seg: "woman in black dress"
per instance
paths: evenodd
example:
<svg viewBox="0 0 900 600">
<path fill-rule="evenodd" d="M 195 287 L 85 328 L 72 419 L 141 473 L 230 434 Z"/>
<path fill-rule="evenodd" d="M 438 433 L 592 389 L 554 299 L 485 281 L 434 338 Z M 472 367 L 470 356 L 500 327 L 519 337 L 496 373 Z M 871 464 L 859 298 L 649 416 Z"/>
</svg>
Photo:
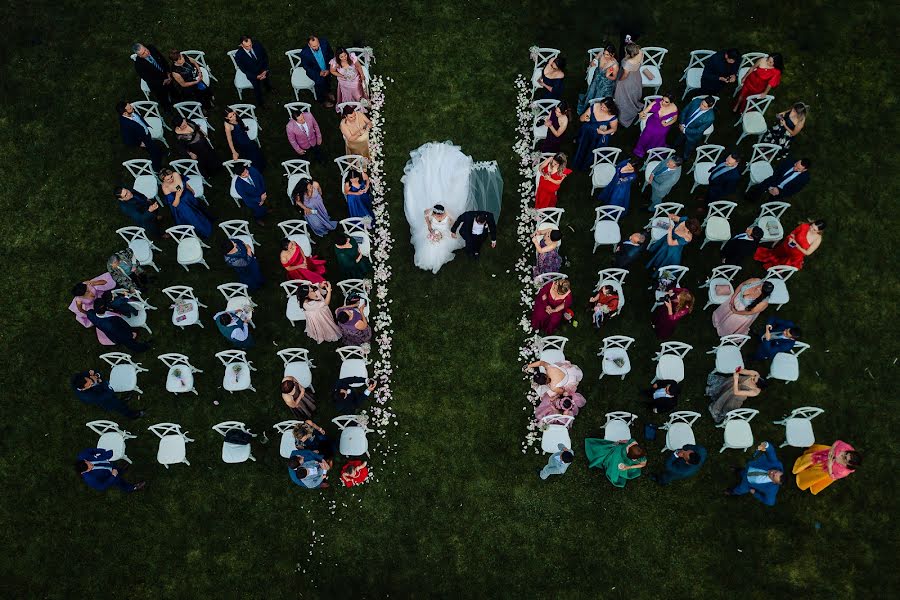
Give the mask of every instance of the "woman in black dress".
<svg viewBox="0 0 900 600">
<path fill-rule="evenodd" d="M 201 66 L 195 59 L 184 56 L 180 51 L 172 50 L 169 55 L 172 62 L 171 74 L 177 86 L 178 93 L 183 100 L 200 102 L 206 111 L 214 105 L 214 97 L 211 89 L 203 80 Z"/>
<path fill-rule="evenodd" d="M 177 146 L 182 153 L 197 161 L 199 169 L 204 177 L 209 177 L 218 172 L 223 162 L 210 143 L 207 137 L 197 124 L 180 116 L 172 118 L 172 128 L 176 136 Z"/>
</svg>

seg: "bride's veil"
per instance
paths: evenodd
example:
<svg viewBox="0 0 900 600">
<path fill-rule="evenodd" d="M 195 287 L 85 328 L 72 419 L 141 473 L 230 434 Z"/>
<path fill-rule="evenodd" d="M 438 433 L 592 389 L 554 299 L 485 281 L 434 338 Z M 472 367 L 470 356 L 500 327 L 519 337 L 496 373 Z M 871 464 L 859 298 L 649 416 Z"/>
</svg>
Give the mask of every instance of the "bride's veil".
<svg viewBox="0 0 900 600">
<path fill-rule="evenodd" d="M 459 147 L 448 141 L 443 143 L 429 142 L 410 153 L 411 158 L 405 166 L 402 181 L 404 185 L 404 211 L 414 237 L 417 229 L 424 228 L 424 210 L 440 203 L 455 218 L 472 208 L 470 204 L 470 174 L 473 164 L 471 157 L 463 154 Z"/>
<path fill-rule="evenodd" d="M 496 161 L 475 162 L 470 175 L 469 188 L 470 210 L 479 210 L 491 212 L 498 223 L 499 221 L 503 189 L 503 180 Z"/>
</svg>

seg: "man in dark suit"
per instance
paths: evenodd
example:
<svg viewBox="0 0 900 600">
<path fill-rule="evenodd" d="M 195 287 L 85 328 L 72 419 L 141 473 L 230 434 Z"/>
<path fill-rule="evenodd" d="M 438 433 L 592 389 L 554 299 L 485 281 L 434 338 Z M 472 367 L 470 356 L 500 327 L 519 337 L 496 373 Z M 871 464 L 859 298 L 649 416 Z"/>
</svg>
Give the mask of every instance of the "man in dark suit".
<svg viewBox="0 0 900 600">
<path fill-rule="evenodd" d="M 701 78 L 700 94 L 718 95 L 722 88 L 727 84 L 735 83 L 739 69 L 741 56 L 737 49 L 733 49 L 717 52 L 704 61 L 704 66 Z"/>
<path fill-rule="evenodd" d="M 648 409 L 655 414 L 665 414 L 674 410 L 677 404 L 677 398 L 680 392 L 680 387 L 678 383 L 673 380 L 657 380 L 647 389 L 641 390 L 641 394 L 647 397 L 645 403 Z"/>
<path fill-rule="evenodd" d="M 172 88 L 171 66 L 156 47 L 152 45 L 146 46 L 136 42 L 132 47 L 132 51 L 135 55 L 134 66 L 138 75 L 147 85 L 163 109 L 168 112 L 172 110 L 171 92 Z"/>
<path fill-rule="evenodd" d="M 779 353 L 786 352 L 790 352 L 801 335 L 801 331 L 799 327 L 792 322 L 788 320 L 781 319 L 777 317 L 770 317 L 767 322 L 765 329 L 765 333 L 761 336 L 759 345 L 752 357 L 753 360 L 761 361 L 770 359 Z"/>
<path fill-rule="evenodd" d="M 119 116 L 120 131 L 123 143 L 127 146 L 144 148 L 148 152 L 154 171 L 159 171 L 162 166 L 162 161 L 167 152 L 162 145 L 151 137 L 149 124 L 135 111 L 131 104 L 121 100 L 116 106 L 116 111 Z"/>
<path fill-rule="evenodd" d="M 86 404 L 97 406 L 105 410 L 117 412 L 129 418 L 136 419 L 144 415 L 144 411 L 131 409 L 124 400 L 118 397 L 107 382 L 103 380 L 102 374 L 98 371 L 89 370 L 77 373 L 71 377 L 70 382 L 79 400 Z"/>
<path fill-rule="evenodd" d="M 361 406 L 371 395 L 375 388 L 375 381 L 368 381 L 362 377 L 346 377 L 336 381 L 333 387 L 332 396 L 336 408 L 340 414 L 355 414 Z"/>
<path fill-rule="evenodd" d="M 244 35 L 240 41 L 240 45 L 235 54 L 235 61 L 238 67 L 252 84 L 258 107 L 264 107 L 263 85 L 269 92 L 273 91 L 270 81 L 269 72 L 269 61 L 267 53 L 262 44 L 254 41 L 248 36 Z"/>
<path fill-rule="evenodd" d="M 626 240 L 620 243 L 615 247 L 614 252 L 613 266 L 617 268 L 622 268 L 627 269 L 631 263 L 638 259 L 644 248 L 644 244 L 646 240 L 645 234 L 639 232 L 633 234 Z"/>
<path fill-rule="evenodd" d="M 726 242 L 720 249 L 720 255 L 722 259 L 722 264 L 742 266 L 745 261 L 754 255 L 764 234 L 763 230 L 757 226 L 751 226 L 744 232 L 735 236 Z"/>
<path fill-rule="evenodd" d="M 659 475 L 651 474 L 650 479 L 660 485 L 667 485 L 673 481 L 685 479 L 689 478 L 697 474 L 707 458 L 707 452 L 705 448 L 701 446 L 692 444 L 687 444 L 667 457 L 665 464 L 665 470 Z"/>
<path fill-rule="evenodd" d="M 146 482 L 140 482 L 136 484 L 130 484 L 120 477 L 120 471 L 110 460 L 113 455 L 113 451 L 99 448 L 90 448 L 82 450 L 78 455 L 75 465 L 76 471 L 90 488 L 100 491 L 104 491 L 113 485 L 127 492 L 139 491 L 146 487 Z"/>
<path fill-rule="evenodd" d="M 155 200 L 151 200 L 133 188 L 117 186 L 114 189 L 114 194 L 117 199 L 120 210 L 138 226 L 144 229 L 149 236 L 158 237 L 160 233 L 158 222 L 160 204 Z"/>
<path fill-rule="evenodd" d="M 265 226 L 264 217 L 268 214 L 269 210 L 266 204 L 267 195 L 265 182 L 263 176 L 258 170 L 251 166 L 245 166 L 242 172 L 237 175 L 234 186 L 236 192 L 247 207 L 251 209 L 254 218 L 259 225 Z"/>
<path fill-rule="evenodd" d="M 683 112 L 683 121 L 678 127 L 680 132 L 674 144 L 675 147 L 683 147 L 681 155 L 685 160 L 693 153 L 707 129 L 714 124 L 715 114 L 714 108 L 717 101 L 711 96 L 697 97 L 690 102 Z"/>
<path fill-rule="evenodd" d="M 458 231 L 466 243 L 465 252 L 473 258 L 478 258 L 482 244 L 489 235 L 491 239 L 491 247 L 496 248 L 496 223 L 492 213 L 485 211 L 468 211 L 459 216 L 451 229 L 452 236 L 456 239 Z"/>
<path fill-rule="evenodd" d="M 732 496 L 750 494 L 767 506 L 773 506 L 776 501 L 776 496 L 783 482 L 784 476 L 784 469 L 782 464 L 777 458 L 772 444 L 768 442 L 762 442 L 758 447 L 756 452 L 745 468 L 735 468 L 741 480 L 732 488 L 725 490 L 725 494 Z"/>
<path fill-rule="evenodd" d="M 761 183 L 753 186 L 747 191 L 747 197 L 754 202 L 764 195 L 764 201 L 784 201 L 797 193 L 809 183 L 810 178 L 809 169 L 812 163 L 807 157 L 796 161 L 789 157 L 780 161 L 773 171 L 773 175 Z"/>
<path fill-rule="evenodd" d="M 709 183 L 706 194 L 702 200 L 703 206 L 707 205 L 711 202 L 717 201 L 735 193 L 741 174 L 739 169 L 741 158 L 737 151 L 732 150 L 728 155 L 718 161 L 714 167 L 710 170 L 709 177 Z"/>
<path fill-rule="evenodd" d="M 94 308 L 86 312 L 87 319 L 99 330 L 103 332 L 113 343 L 123 345 L 135 353 L 143 352 L 150 348 L 150 344 L 137 341 L 137 334 L 123 318 L 117 314 L 109 311 L 107 304 L 102 299 L 95 301 Z"/>
<path fill-rule="evenodd" d="M 301 62 L 307 75 L 315 84 L 316 99 L 323 103 L 326 108 L 334 107 L 334 96 L 330 90 L 330 78 L 329 62 L 335 57 L 327 38 L 319 38 L 315 35 L 309 35 L 307 46 L 300 51 Z"/>
</svg>

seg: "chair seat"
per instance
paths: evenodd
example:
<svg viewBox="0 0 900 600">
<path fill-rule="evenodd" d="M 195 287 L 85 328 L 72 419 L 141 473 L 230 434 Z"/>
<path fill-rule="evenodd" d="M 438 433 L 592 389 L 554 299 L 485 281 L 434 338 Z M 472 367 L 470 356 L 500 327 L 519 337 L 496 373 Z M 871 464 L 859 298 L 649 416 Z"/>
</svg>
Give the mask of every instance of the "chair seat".
<svg viewBox="0 0 900 600">
<path fill-rule="evenodd" d="M 339 375 L 339 380 L 348 377 L 359 377 L 368 378 L 368 374 L 366 366 L 365 360 L 361 359 L 349 359 L 342 362 Z"/>
<path fill-rule="evenodd" d="M 753 436 L 749 421 L 739 420 L 731 420 L 726 423 L 723 436 L 725 445 L 732 448 L 738 448 L 743 449 L 750 448 L 753 444 Z"/>
<path fill-rule="evenodd" d="M 174 308 L 172 312 L 172 323 L 177 326 L 182 327 L 189 326 L 195 324 L 199 321 L 199 306 L 197 300 L 183 300 L 184 303 L 190 305 L 190 310 L 179 314 Z"/>
<path fill-rule="evenodd" d="M 701 85 L 701 80 L 703 69 L 699 67 L 695 67 L 687 70 L 686 79 L 686 87 L 689 89 L 698 89 Z"/>
<path fill-rule="evenodd" d="M 312 89 L 316 86 L 306 73 L 305 69 L 301 67 L 292 69 L 291 76 L 291 84 L 294 89 Z"/>
<path fill-rule="evenodd" d="M 157 461 L 164 465 L 175 464 L 183 462 L 186 457 L 186 449 L 184 439 L 181 435 L 165 435 L 160 441 L 157 456 Z"/>
<path fill-rule="evenodd" d="M 180 393 L 189 392 L 193 389 L 194 379 L 193 373 L 190 368 L 183 365 L 177 365 L 170 368 L 167 375 L 166 386 L 166 390 L 171 393 Z M 180 370 L 181 374 L 180 378 L 175 375 L 175 370 Z"/>
<path fill-rule="evenodd" d="M 236 184 L 237 176 L 232 177 L 229 191 L 231 198 L 241 201 L 241 196 L 237 193 L 236 188 Z"/>
<path fill-rule="evenodd" d="M 135 190 L 141 193 L 149 199 L 152 199 L 158 196 L 158 183 L 155 176 L 147 175 L 140 175 L 135 178 L 133 186 Z"/>
<path fill-rule="evenodd" d="M 288 236 L 289 240 L 293 241 L 299 245 L 304 254 L 304 255 L 308 256 L 312 254 L 311 243 L 309 237 L 304 234 L 299 233 L 295 233 Z"/>
<path fill-rule="evenodd" d="M 128 392 L 134 390 L 137 384 L 137 372 L 134 366 L 126 364 L 122 364 L 112 367 L 109 378 L 109 386 L 115 392 Z"/>
<path fill-rule="evenodd" d="M 292 452 L 297 449 L 294 436 L 292 429 L 287 429 L 282 434 L 279 449 L 280 454 L 282 458 L 289 458 Z"/>
<path fill-rule="evenodd" d="M 149 241 L 142 239 L 134 239 L 128 242 L 129 249 L 130 247 L 134 253 L 134 259 L 140 263 L 145 265 L 149 263 L 153 262 L 153 252 Z"/>
<path fill-rule="evenodd" d="M 773 216 L 764 216 L 759 219 L 756 224 L 758 226 L 763 230 L 764 235 L 761 241 L 764 242 L 768 242 L 781 240 L 784 236 L 783 226 L 777 218 Z"/>
<path fill-rule="evenodd" d="M 710 280 L 708 290 L 708 298 L 710 303 L 717 304 L 722 304 L 728 300 L 733 295 L 734 291 L 732 283 L 728 280 L 724 278 L 714 278 Z M 716 293 L 716 288 L 723 285 L 727 285 L 730 291 L 724 295 L 720 295 Z"/>
<path fill-rule="evenodd" d="M 615 175 L 615 166 L 606 163 L 594 165 L 591 170 L 592 174 L 592 183 L 593 187 L 605 187 L 611 182 Z"/>
<path fill-rule="evenodd" d="M 667 354 L 660 357 L 656 369 L 656 377 L 659 379 L 667 379 L 679 382 L 683 381 L 684 377 L 684 363 L 682 358 L 676 355 Z"/>
<path fill-rule="evenodd" d="M 225 368 L 225 373 L 223 377 L 223 388 L 227 391 L 240 391 L 249 389 L 251 382 L 251 378 L 249 364 L 238 362 L 229 364 Z"/>
<path fill-rule="evenodd" d="M 773 285 L 773 290 L 768 300 L 770 304 L 782 305 L 789 302 L 790 296 L 786 285 L 783 280 L 773 278 L 769 280 Z"/>
<path fill-rule="evenodd" d="M 773 166 L 769 163 L 764 161 L 760 162 L 751 163 L 749 169 L 751 183 L 759 183 L 767 179 L 773 175 Z"/>
<path fill-rule="evenodd" d="M 367 233 L 363 232 L 353 232 L 352 236 L 358 243 L 359 250 L 363 256 L 369 257 L 371 252 L 371 244 L 370 239 Z"/>
<path fill-rule="evenodd" d="M 305 320 L 305 312 L 302 308 L 296 296 L 292 296 L 288 298 L 286 308 L 286 316 L 290 322 Z"/>
<path fill-rule="evenodd" d="M 532 76 L 531 80 L 532 84 L 535 88 L 539 87 L 538 81 L 543 75 L 543 67 L 535 67 Z"/>
<path fill-rule="evenodd" d="M 342 431 L 339 446 L 339 452 L 345 456 L 359 456 L 367 453 L 368 447 L 368 443 L 365 429 L 357 426 L 351 426 L 346 428 Z"/>
<path fill-rule="evenodd" d="M 644 167 L 645 175 L 644 174 L 645 183 L 649 183 L 649 178 L 653 171 L 662 161 L 658 160 L 653 160 L 645 163 Z"/>
<path fill-rule="evenodd" d="M 621 348 L 610 348 L 604 351 L 602 361 L 602 373 L 610 375 L 624 375 L 631 371 L 630 360 L 627 351 Z M 613 361 L 620 358 L 624 360 L 624 364 L 620 367 Z"/>
<path fill-rule="evenodd" d="M 246 89 L 250 89 L 253 87 L 252 84 L 243 72 L 237 69 L 234 78 L 234 84 L 236 88 L 242 90 Z"/>
<path fill-rule="evenodd" d="M 101 435 L 97 443 L 97 447 L 104 450 L 109 450 L 113 452 L 113 456 L 108 460 L 113 461 L 121 459 L 125 454 L 125 440 L 121 433 L 114 431 L 110 431 Z"/>
<path fill-rule="evenodd" d="M 242 310 L 248 307 L 252 307 L 252 302 L 250 298 L 246 296 L 236 296 L 228 299 L 226 306 L 226 311 L 233 312 L 238 310 Z"/>
<path fill-rule="evenodd" d="M 312 382 L 312 375 L 309 363 L 305 362 L 292 362 L 285 365 L 284 372 L 284 377 L 292 376 L 305 388 L 309 387 Z"/>
<path fill-rule="evenodd" d="M 544 125 L 539 126 L 534 126 L 533 129 L 534 139 L 537 140 L 545 139 L 547 136 L 548 127 Z"/>
<path fill-rule="evenodd" d="M 198 175 L 190 175 L 187 177 L 187 181 L 194 193 L 197 198 L 204 198 L 205 194 L 204 187 L 204 181 L 202 176 Z"/>
<path fill-rule="evenodd" d="M 815 438 L 813 429 L 810 419 L 805 419 L 793 418 L 787 420 L 785 424 L 786 434 L 786 440 L 789 445 L 794 447 L 805 448 L 812 446 L 815 442 Z"/>
<path fill-rule="evenodd" d="M 695 437 L 691 426 L 686 423 L 675 423 L 669 426 L 666 435 L 666 448 L 673 450 L 677 450 L 683 448 L 686 444 L 695 444 Z"/>
<path fill-rule="evenodd" d="M 610 441 L 626 440 L 631 439 L 631 434 L 629 425 L 624 420 L 618 419 L 613 419 L 606 424 L 604 434 L 604 439 Z"/>
<path fill-rule="evenodd" d="M 148 84 L 142 78 L 140 81 L 140 87 L 145 96 L 149 96 L 150 92 L 150 89 Z"/>
<path fill-rule="evenodd" d="M 130 327 L 135 328 L 143 326 L 146 322 L 147 318 L 147 313 L 145 309 L 137 303 L 133 302 L 128 303 L 137 310 L 137 314 L 130 316 L 123 316 L 123 318 Z"/>
<path fill-rule="evenodd" d="M 548 349 L 543 351 L 539 355 L 539 360 L 553 364 L 556 364 L 565 361 L 565 356 L 563 350 L 553 349 Z"/>
<path fill-rule="evenodd" d="M 222 448 L 222 458 L 223 462 L 231 464 L 245 462 L 248 460 L 251 454 L 251 444 L 237 444 L 228 442 L 224 442 Z"/>
<path fill-rule="evenodd" d="M 662 85 L 662 80 L 659 69 L 655 66 L 651 65 L 644 65 L 640 67 L 642 86 L 645 87 L 658 87 Z M 651 75 L 649 78 L 645 73 L 645 71 Z"/>
<path fill-rule="evenodd" d="M 715 355 L 716 361 L 716 369 L 719 373 L 728 374 L 732 374 L 738 366 L 743 368 L 744 364 L 740 349 L 736 346 L 732 345 L 727 345 L 718 348 Z"/>
<path fill-rule="evenodd" d="M 249 118 L 243 118 L 242 121 L 246 128 L 247 137 L 251 140 L 257 140 L 259 128 L 258 123 L 256 120 Z"/>
<path fill-rule="evenodd" d="M 775 355 L 772 360 L 769 377 L 784 381 L 788 381 L 792 382 L 797 380 L 799 376 L 799 362 L 797 357 L 790 353 L 781 352 Z"/>
<path fill-rule="evenodd" d="M 199 262 L 203 259 L 203 251 L 199 238 L 186 238 L 178 243 L 177 252 L 177 260 L 179 264 L 193 264 Z"/>
<path fill-rule="evenodd" d="M 767 129 L 765 118 L 763 114 L 757 111 L 752 111 L 743 114 L 742 119 L 742 124 L 744 132 L 748 134 L 759 134 L 764 133 Z"/>
<path fill-rule="evenodd" d="M 156 140 L 160 140 L 164 138 L 163 129 L 163 124 L 161 119 L 157 117 L 148 116 L 143 118 L 149 127 L 151 137 Z"/>
<path fill-rule="evenodd" d="M 702 162 L 700 163 L 696 163 L 694 169 L 694 178 L 696 183 L 702 185 L 708 185 L 710 171 L 716 164 L 712 162 Z"/>
<path fill-rule="evenodd" d="M 712 216 L 707 219 L 705 234 L 706 238 L 711 241 L 728 241 L 731 237 L 731 230 L 729 220 L 720 216 Z"/>
<path fill-rule="evenodd" d="M 609 220 L 605 220 L 595 223 L 594 238 L 595 244 L 604 245 L 618 244 L 621 240 L 621 231 L 618 222 Z"/>
<path fill-rule="evenodd" d="M 553 423 L 544 430 L 541 442 L 542 450 L 546 453 L 554 453 L 559 451 L 559 443 L 567 448 L 571 448 L 571 440 L 569 430 L 565 425 Z"/>
<path fill-rule="evenodd" d="M 291 198 L 291 193 L 296 187 L 296 186 L 301 180 L 306 178 L 306 176 L 301 174 L 293 174 L 288 176 L 287 186 L 286 188 L 289 199 Z"/>
</svg>

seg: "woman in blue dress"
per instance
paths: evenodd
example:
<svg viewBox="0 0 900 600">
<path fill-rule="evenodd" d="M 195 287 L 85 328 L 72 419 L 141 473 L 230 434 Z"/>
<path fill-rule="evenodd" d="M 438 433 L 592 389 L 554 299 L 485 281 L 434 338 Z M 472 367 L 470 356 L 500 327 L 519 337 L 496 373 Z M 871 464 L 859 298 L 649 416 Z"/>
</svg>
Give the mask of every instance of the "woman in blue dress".
<svg viewBox="0 0 900 600">
<path fill-rule="evenodd" d="M 237 238 L 230 238 L 223 241 L 222 247 L 225 263 L 234 269 L 240 282 L 247 285 L 249 291 L 257 290 L 262 286 L 265 280 L 262 274 L 257 260 L 251 248 L 244 242 Z"/>
<path fill-rule="evenodd" d="M 597 194 L 597 199 L 604 205 L 618 206 L 625 209 L 625 214 L 627 214 L 630 204 L 630 195 L 632 185 L 637 176 L 637 172 L 631 159 L 626 159 L 617 163 L 615 175 L 610 183 Z"/>
<path fill-rule="evenodd" d="M 595 69 L 587 93 L 579 95 L 577 110 L 579 114 L 583 113 L 591 100 L 607 97 L 611 98 L 614 96 L 619 66 L 616 56 L 615 46 L 607 45 L 591 62 Z"/>
<path fill-rule="evenodd" d="M 618 108 L 612 99 L 604 99 L 589 106 L 579 119 L 583 124 L 579 132 L 576 151 L 573 162 L 573 168 L 577 170 L 588 170 L 593 164 L 593 150 L 608 145 L 612 135 L 616 132 L 618 125 Z"/>
<path fill-rule="evenodd" d="M 183 180 L 181 175 L 169 169 L 162 169 L 160 172 L 161 186 L 165 204 L 170 207 L 176 225 L 192 225 L 197 235 L 202 238 L 207 238 L 211 235 L 213 227 L 211 220 L 201 201 L 196 198 L 191 187 Z"/>
<path fill-rule="evenodd" d="M 666 235 L 651 243 L 647 249 L 653 254 L 647 264 L 647 268 L 653 270 L 668 266 L 676 266 L 681 264 L 682 251 L 684 246 L 691 242 L 694 236 L 700 233 L 700 225 L 697 219 L 684 217 L 673 214 L 667 214 L 670 221 Z"/>
<path fill-rule="evenodd" d="M 562 55 L 557 55 L 556 57 L 549 60 L 542 71 L 542 75 L 537 82 L 542 91 L 542 99 L 546 99 L 561 100 L 564 88 L 564 83 L 566 60 Z"/>
<path fill-rule="evenodd" d="M 236 111 L 230 110 L 226 113 L 224 127 L 226 136 L 233 160 L 243 159 L 244 160 L 250 160 L 254 168 L 261 172 L 265 170 L 266 165 L 266 161 L 258 144 L 251 140 L 248 134 L 248 128 L 239 117 Z"/>
<path fill-rule="evenodd" d="M 348 205 L 348 209 L 351 217 L 368 217 L 374 221 L 374 216 L 370 191 L 370 182 L 368 177 L 364 172 L 354 171 L 350 171 L 344 185 L 344 193 L 346 197 Z"/>
</svg>

